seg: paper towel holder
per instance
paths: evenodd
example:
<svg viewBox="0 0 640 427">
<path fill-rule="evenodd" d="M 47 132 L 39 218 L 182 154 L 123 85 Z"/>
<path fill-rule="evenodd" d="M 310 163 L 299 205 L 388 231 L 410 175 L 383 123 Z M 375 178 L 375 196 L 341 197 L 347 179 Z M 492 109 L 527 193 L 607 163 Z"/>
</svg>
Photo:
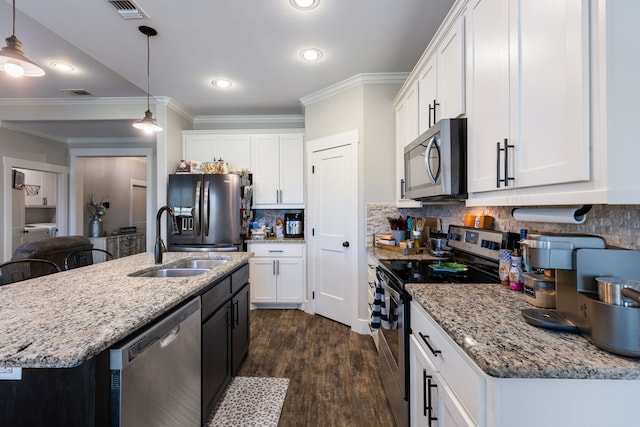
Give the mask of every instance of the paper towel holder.
<svg viewBox="0 0 640 427">
<path fill-rule="evenodd" d="M 584 222 L 586 214 L 591 210 L 593 205 L 584 205 L 578 209 L 570 208 L 515 208 L 511 210 L 511 214 L 516 220 L 529 221 L 552 222 L 561 222 L 574 223 L 576 224 Z M 547 221 L 545 217 L 549 217 L 550 216 L 555 217 L 552 221 Z M 559 219 L 556 215 L 560 217 Z"/>
</svg>

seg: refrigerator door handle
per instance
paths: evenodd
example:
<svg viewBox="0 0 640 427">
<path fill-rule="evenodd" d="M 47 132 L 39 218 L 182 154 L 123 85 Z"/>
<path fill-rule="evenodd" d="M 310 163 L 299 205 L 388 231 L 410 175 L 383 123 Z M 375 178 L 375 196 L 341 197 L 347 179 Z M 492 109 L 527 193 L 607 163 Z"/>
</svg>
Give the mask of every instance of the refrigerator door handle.
<svg viewBox="0 0 640 427">
<path fill-rule="evenodd" d="M 203 218 L 204 233 L 205 237 L 209 235 L 209 201 L 210 185 L 210 181 L 205 181 L 205 187 L 203 197 L 203 214 L 204 218 Z"/>
<path fill-rule="evenodd" d="M 202 181 L 198 180 L 195 191 L 195 209 L 193 214 L 194 218 L 195 226 L 195 235 L 200 237 L 201 233 L 200 225 L 201 223 L 200 219 L 201 189 L 201 182 Z"/>
</svg>

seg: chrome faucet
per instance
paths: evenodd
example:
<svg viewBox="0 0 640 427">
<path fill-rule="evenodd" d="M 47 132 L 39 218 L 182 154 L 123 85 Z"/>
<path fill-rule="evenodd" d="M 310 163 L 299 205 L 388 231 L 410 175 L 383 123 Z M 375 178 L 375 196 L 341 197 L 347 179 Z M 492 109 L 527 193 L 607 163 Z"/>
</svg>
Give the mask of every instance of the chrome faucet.
<svg viewBox="0 0 640 427">
<path fill-rule="evenodd" d="M 166 252 L 166 247 L 161 237 L 161 217 L 163 212 L 167 211 L 172 218 L 173 228 L 172 234 L 176 235 L 181 233 L 180 229 L 179 229 L 175 215 L 172 209 L 168 206 L 163 206 L 158 210 L 156 220 L 156 240 L 154 250 L 155 260 L 155 264 L 162 264 L 162 257 L 163 252 Z"/>
</svg>

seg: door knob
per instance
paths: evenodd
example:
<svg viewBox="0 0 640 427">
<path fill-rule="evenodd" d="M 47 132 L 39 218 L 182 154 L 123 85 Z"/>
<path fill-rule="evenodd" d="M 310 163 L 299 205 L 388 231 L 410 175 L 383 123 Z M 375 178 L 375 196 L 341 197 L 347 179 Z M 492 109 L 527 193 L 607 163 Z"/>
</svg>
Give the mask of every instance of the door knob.
<svg viewBox="0 0 640 427">
<path fill-rule="evenodd" d="M 346 248 L 350 246 L 349 242 L 347 241 L 346 241 L 342 243 L 342 246 Z"/>
</svg>

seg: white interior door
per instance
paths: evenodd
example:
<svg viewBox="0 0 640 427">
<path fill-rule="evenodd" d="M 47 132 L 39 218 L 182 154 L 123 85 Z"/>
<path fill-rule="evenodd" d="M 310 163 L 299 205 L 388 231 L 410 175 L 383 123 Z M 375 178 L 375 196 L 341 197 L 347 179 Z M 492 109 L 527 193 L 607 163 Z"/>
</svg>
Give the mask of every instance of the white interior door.
<svg viewBox="0 0 640 427">
<path fill-rule="evenodd" d="M 138 231 L 146 232 L 146 206 L 147 192 L 146 181 L 142 181 L 133 179 L 131 180 L 130 195 L 130 226 L 136 226 Z"/>
<path fill-rule="evenodd" d="M 357 179 L 357 164 L 353 160 L 352 145 L 345 145 L 344 139 L 337 136 L 335 141 L 337 145 L 313 151 L 311 156 L 312 168 L 309 203 L 311 214 L 311 277 L 314 293 L 315 313 L 350 326 L 356 316 L 355 295 L 357 271 Z"/>
</svg>

